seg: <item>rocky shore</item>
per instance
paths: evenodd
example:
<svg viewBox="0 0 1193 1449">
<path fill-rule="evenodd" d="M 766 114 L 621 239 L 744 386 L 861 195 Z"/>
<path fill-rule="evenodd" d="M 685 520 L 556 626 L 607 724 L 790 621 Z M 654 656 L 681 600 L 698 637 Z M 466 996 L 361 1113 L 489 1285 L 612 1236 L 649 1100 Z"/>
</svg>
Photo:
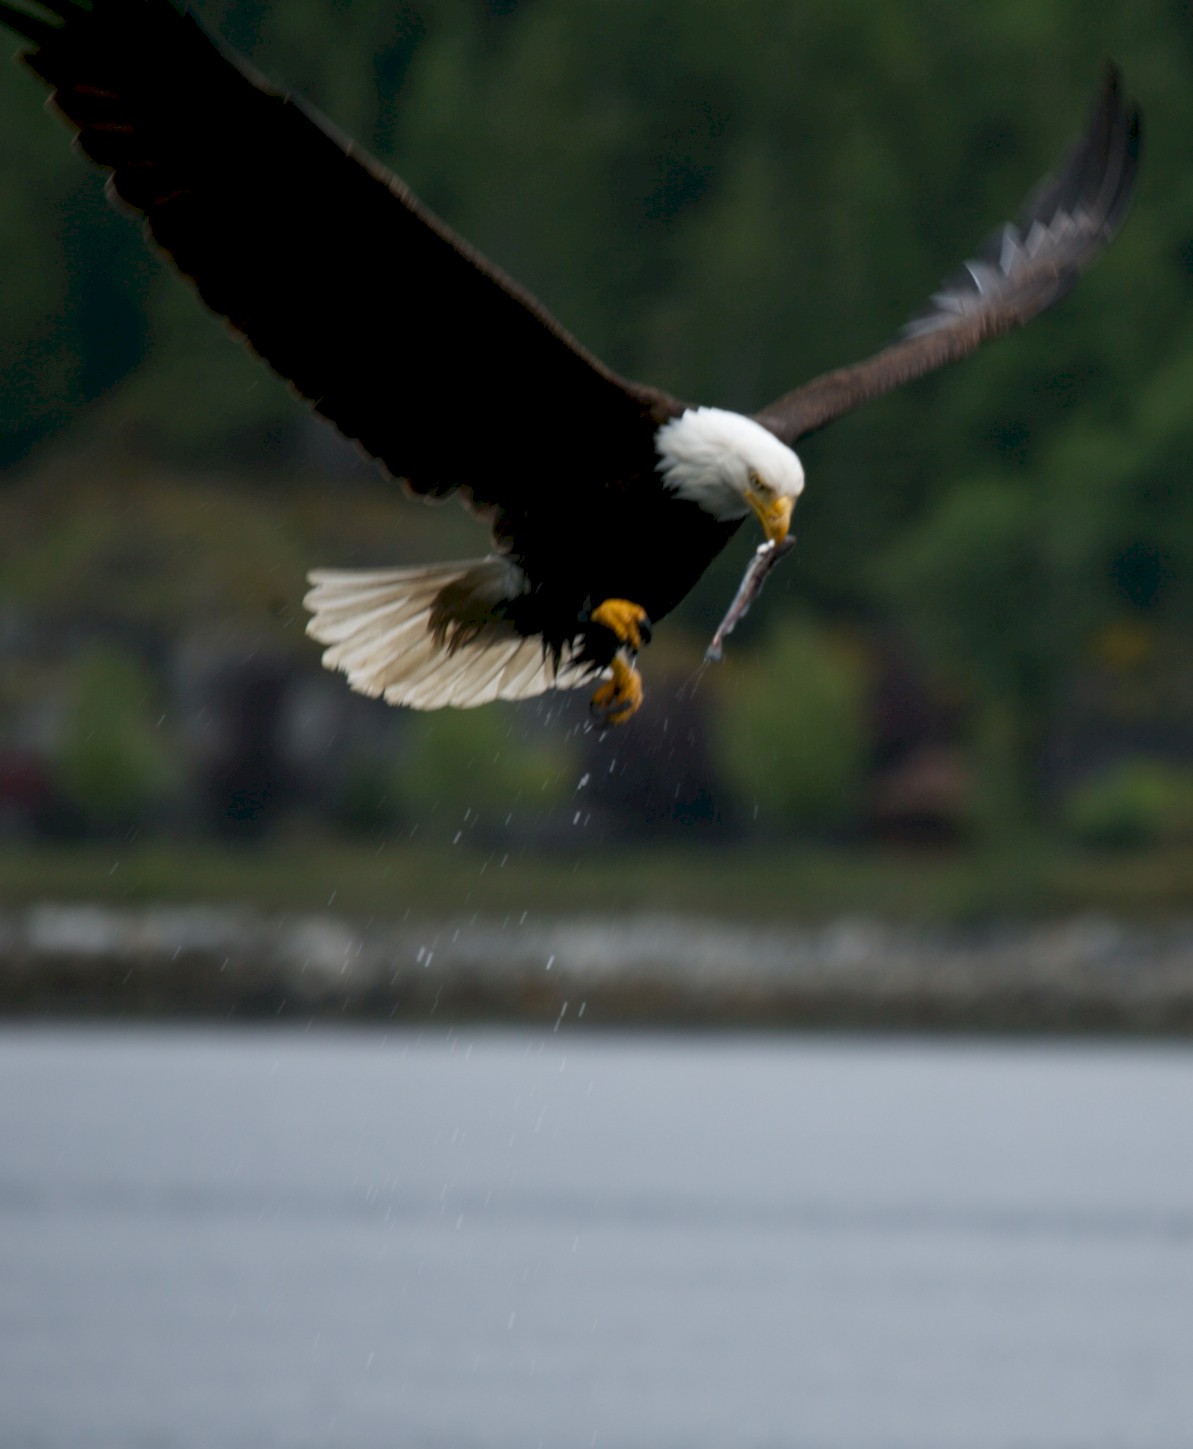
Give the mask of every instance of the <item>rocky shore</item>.
<svg viewBox="0 0 1193 1449">
<path fill-rule="evenodd" d="M 947 1030 L 1193 1033 L 1193 922 L 1147 928 L 1088 916 L 1047 924 L 960 928 L 907 927 L 851 918 L 816 927 L 769 927 L 657 915 L 602 919 L 461 919 L 437 923 L 356 922 L 328 915 L 285 917 L 217 907 L 114 909 L 89 905 L 45 905 L 0 914 L 0 1013 L 11 1017 L 80 1016 L 379 1021 L 531 1020 L 551 1026 L 659 1024 Z"/>
</svg>

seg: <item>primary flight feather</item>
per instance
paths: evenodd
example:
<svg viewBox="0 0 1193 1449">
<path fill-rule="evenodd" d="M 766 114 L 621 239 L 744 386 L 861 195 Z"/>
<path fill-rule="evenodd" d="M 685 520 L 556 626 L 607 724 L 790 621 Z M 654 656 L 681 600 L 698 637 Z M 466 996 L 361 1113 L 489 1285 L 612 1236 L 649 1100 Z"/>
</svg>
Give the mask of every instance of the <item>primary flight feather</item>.
<svg viewBox="0 0 1193 1449">
<path fill-rule="evenodd" d="M 805 476 L 792 444 L 858 405 L 969 353 L 1054 304 L 1116 233 L 1130 204 L 1140 149 L 1139 109 L 1124 100 L 1118 71 L 1109 68 L 1083 134 L 1056 171 L 1032 192 L 1018 221 L 1000 228 L 886 349 L 799 387 L 750 416 L 687 403 L 617 376 L 571 337 L 536 300 L 432 215 L 401 181 L 295 98 L 274 91 L 170 0 L 0 0 L 0 19 L 25 39 L 24 63 L 51 88 L 53 105 L 76 130 L 80 149 L 108 172 L 111 197 L 143 217 L 150 237 L 260 356 L 326 418 L 420 496 L 460 495 L 491 524 L 496 552 L 482 559 L 424 567 L 311 573 L 309 634 L 325 646 L 324 663 L 345 672 L 353 688 L 410 707 L 468 706 L 601 680 L 592 707 L 612 724 L 630 718 L 643 696 L 635 659 L 655 622 L 676 606 L 752 511 L 770 543 L 782 544 Z"/>
</svg>

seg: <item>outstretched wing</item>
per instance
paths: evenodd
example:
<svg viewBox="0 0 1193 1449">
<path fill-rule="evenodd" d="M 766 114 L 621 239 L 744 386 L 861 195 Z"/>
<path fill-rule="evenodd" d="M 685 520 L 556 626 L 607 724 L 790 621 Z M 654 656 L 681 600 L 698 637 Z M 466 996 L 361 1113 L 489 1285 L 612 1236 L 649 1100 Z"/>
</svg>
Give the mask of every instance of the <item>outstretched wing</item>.
<svg viewBox="0 0 1193 1449">
<path fill-rule="evenodd" d="M 110 173 L 109 192 L 145 218 L 149 234 L 195 284 L 203 300 L 328 419 L 418 492 L 442 496 L 459 489 L 479 508 L 504 514 L 503 532 L 515 532 L 566 459 L 578 492 L 636 455 L 650 460 L 654 429 L 683 406 L 663 394 L 623 381 L 580 347 L 538 303 L 425 209 L 403 183 L 291 97 L 277 93 L 210 40 L 193 17 L 160 0 L 22 0 L 21 8 L 0 0 L 0 19 L 32 44 L 24 62 L 52 88 L 54 105 L 77 130 L 80 149 Z M 576 460 L 576 435 L 585 438 L 585 457 Z"/>
<path fill-rule="evenodd" d="M 755 416 L 789 445 L 865 402 L 944 365 L 962 359 L 984 342 L 1021 326 L 1066 295 L 1081 272 L 1115 236 L 1129 208 L 1136 178 L 1140 141 L 1140 116 L 1137 106 L 1123 102 L 1119 71 L 1110 66 L 1083 135 L 1074 145 L 1055 176 L 1046 177 L 1029 197 L 1018 221 L 998 228 L 957 274 L 951 276 L 892 344 L 863 362 L 828 373 L 778 399 Z"/>
</svg>

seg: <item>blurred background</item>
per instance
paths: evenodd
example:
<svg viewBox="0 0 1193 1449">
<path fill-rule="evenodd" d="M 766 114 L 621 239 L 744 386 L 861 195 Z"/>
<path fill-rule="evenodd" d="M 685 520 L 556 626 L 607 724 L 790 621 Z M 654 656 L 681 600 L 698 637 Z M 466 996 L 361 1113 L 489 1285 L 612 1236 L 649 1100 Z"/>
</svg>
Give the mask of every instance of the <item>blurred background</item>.
<svg viewBox="0 0 1193 1449">
<path fill-rule="evenodd" d="M 153 255 L 42 111 L 38 82 L 11 71 L 0 89 L 0 459 L 0 881 L 10 902 L 53 888 L 102 896 L 231 893 L 308 904 L 314 875 L 351 878 L 340 904 L 370 912 L 454 904 L 474 852 L 511 854 L 527 874 L 509 890 L 585 905 L 573 861 L 615 849 L 636 862 L 599 894 L 616 905 L 708 899 L 719 872 L 753 855 L 748 903 L 823 914 L 859 904 L 944 916 L 1107 903 L 1127 912 L 1180 906 L 1193 875 L 1193 506 L 1186 484 L 1193 376 L 1193 20 L 1176 0 L 1070 7 L 749 3 L 640 0 L 403 3 L 211 1 L 201 15 L 277 82 L 300 91 L 394 166 L 434 208 L 540 296 L 585 343 L 620 371 L 703 401 L 750 411 L 811 374 L 876 350 L 1057 159 L 1082 122 L 1108 56 L 1119 61 L 1148 121 L 1140 194 L 1123 235 L 1059 310 L 958 367 L 868 407 L 807 442 L 798 547 L 718 667 L 700 671 L 700 655 L 745 566 L 747 542 L 731 549 L 650 648 L 647 712 L 608 737 L 586 728 L 582 697 L 422 717 L 356 698 L 320 668 L 300 604 L 307 568 L 468 556 L 487 542 L 462 509 L 414 507 L 236 346 Z M 706 859 L 658 871 L 636 858 L 699 845 Z M 382 841 L 396 864 L 381 881 L 366 863 Z M 292 900 L 267 864 L 292 852 Z M 219 852 L 252 843 L 224 873 Z"/>
<path fill-rule="evenodd" d="M 809 439 L 796 548 L 715 667 L 700 662 L 750 553 L 744 536 L 663 626 L 644 659 L 647 705 L 627 729 L 593 729 L 584 695 L 420 716 L 353 696 L 304 636 L 305 571 L 476 555 L 486 537 L 461 508 L 413 505 L 226 337 L 111 208 L 27 74 L 0 72 L 0 1014 L 0 1443 L 44 1449 L 283 1449 L 652 1449 L 1087 1446 L 1169 1449 L 1188 1441 L 1193 1290 L 1193 1062 L 1184 1042 L 974 1040 L 973 1032 L 1187 1035 L 1193 1022 L 1193 9 L 1186 0 L 958 5 L 952 0 L 204 0 L 201 18 L 374 151 L 615 369 L 698 401 L 751 411 L 805 378 L 876 350 L 1063 154 L 1113 57 L 1146 115 L 1141 186 L 1123 234 L 1067 301 L 1027 329 Z M 777 1026 L 968 1031 L 962 1040 L 764 1031 Z M 593 1032 L 627 1025 L 752 1027 L 752 1032 Z"/>
</svg>

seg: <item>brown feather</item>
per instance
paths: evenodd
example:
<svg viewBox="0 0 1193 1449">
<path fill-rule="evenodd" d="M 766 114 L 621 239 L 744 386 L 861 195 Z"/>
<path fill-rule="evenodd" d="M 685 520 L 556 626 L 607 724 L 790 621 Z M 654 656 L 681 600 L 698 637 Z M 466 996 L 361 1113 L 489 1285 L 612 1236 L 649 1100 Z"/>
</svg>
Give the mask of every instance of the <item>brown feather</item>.
<svg viewBox="0 0 1193 1449">
<path fill-rule="evenodd" d="M 755 417 L 789 445 L 865 402 L 970 354 L 982 343 L 1023 325 L 1068 293 L 1078 275 L 1113 238 L 1127 213 L 1136 178 L 1140 141 L 1139 108 L 1124 104 L 1118 71 L 1110 66 L 1085 130 L 1056 173 L 1044 179 L 1030 195 L 1017 223 L 1004 225 L 986 240 L 977 256 L 946 282 L 895 342 L 863 362 L 824 374 L 776 400 Z"/>
<path fill-rule="evenodd" d="M 589 608 L 606 597 L 632 598 L 657 621 L 683 597 L 738 527 L 669 492 L 656 469 L 655 432 L 686 406 L 663 392 L 625 381 L 584 350 L 535 299 L 428 212 L 401 181 L 295 100 L 276 91 L 209 39 L 196 20 L 169 0 L 0 0 L 0 17 L 32 46 L 24 61 L 46 84 L 84 152 L 107 171 L 112 199 L 143 217 L 149 235 L 243 339 L 325 417 L 419 494 L 438 498 L 457 492 L 491 523 L 498 546 L 517 558 L 531 587 L 504 607 L 503 621 L 518 634 L 542 636 L 554 667 L 584 634 L 583 663 L 607 663 L 584 630 Z M 862 403 L 967 353 L 1050 307 L 1115 234 L 1130 202 L 1140 146 L 1138 112 L 1123 102 L 1113 70 L 1083 136 L 1058 172 L 1038 187 L 1018 224 L 1003 228 L 893 344 L 865 362 L 824 375 L 771 404 L 757 419 L 788 444 Z M 561 548 L 561 498 L 575 527 Z M 477 619 L 461 620 L 460 649 L 466 649 Z"/>
<path fill-rule="evenodd" d="M 609 481 L 636 476 L 653 489 L 653 433 L 683 405 L 659 391 L 624 381 L 582 348 L 534 298 L 428 212 L 401 181 L 293 98 L 277 93 L 208 38 L 195 19 L 166 0 L 95 0 L 87 11 L 68 0 L 45 0 L 39 6 L 60 22 L 36 19 L 0 0 L 0 17 L 35 45 L 25 64 L 51 87 L 57 111 L 77 130 L 80 149 L 110 173 L 110 191 L 118 202 L 143 215 L 151 238 L 194 283 L 204 301 L 325 417 L 418 493 L 440 498 L 459 490 L 517 552 L 532 541 L 534 516 L 557 506 L 560 468 L 567 467 L 570 505 L 579 513 L 617 510 Z"/>
</svg>

